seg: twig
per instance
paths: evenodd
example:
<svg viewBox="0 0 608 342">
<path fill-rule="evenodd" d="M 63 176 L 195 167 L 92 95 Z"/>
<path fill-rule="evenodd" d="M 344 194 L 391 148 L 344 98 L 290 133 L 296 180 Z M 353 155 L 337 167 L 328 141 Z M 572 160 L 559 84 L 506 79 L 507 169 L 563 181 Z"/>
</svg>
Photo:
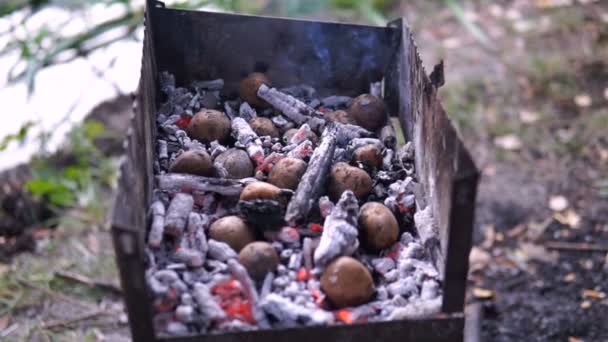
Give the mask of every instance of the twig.
<svg viewBox="0 0 608 342">
<path fill-rule="evenodd" d="M 58 270 L 60 271 L 55 271 L 55 275 L 62 278 L 78 282 L 86 285 L 92 287 L 96 287 L 101 288 L 105 290 L 108 290 L 116 294 L 120 295 L 122 292 L 121 288 L 115 284 L 98 280 L 92 279 L 84 275 L 68 271 Z"/>
<path fill-rule="evenodd" d="M 51 329 L 59 327 L 63 327 L 67 326 L 99 316 L 104 315 L 113 315 L 115 312 L 110 312 L 103 310 L 98 310 L 72 319 L 64 320 L 60 320 L 52 321 L 47 323 L 43 323 L 39 328 L 46 329 Z"/>
<path fill-rule="evenodd" d="M 54 298 L 67 302 L 71 303 L 85 309 L 90 310 L 94 308 L 91 304 L 85 303 L 73 298 L 57 292 L 37 285 L 23 278 L 19 277 L 18 276 L 17 280 L 24 285 L 44 293 Z"/>
<path fill-rule="evenodd" d="M 603 245 L 584 243 L 569 242 L 555 241 L 544 241 L 544 246 L 550 249 L 581 251 L 607 252 L 608 252 L 608 245 Z"/>
</svg>

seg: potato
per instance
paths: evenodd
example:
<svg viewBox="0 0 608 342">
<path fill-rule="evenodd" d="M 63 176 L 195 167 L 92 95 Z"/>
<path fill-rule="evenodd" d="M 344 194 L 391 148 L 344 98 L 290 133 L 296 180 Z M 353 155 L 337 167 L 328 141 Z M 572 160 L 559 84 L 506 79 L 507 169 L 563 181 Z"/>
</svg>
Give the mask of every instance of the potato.
<svg viewBox="0 0 608 342">
<path fill-rule="evenodd" d="M 213 172 L 213 167 L 211 159 L 205 150 L 190 150 L 179 155 L 171 164 L 169 170 L 170 172 L 179 173 L 184 173 L 202 176 L 212 176 Z"/>
<path fill-rule="evenodd" d="M 283 135 L 283 143 L 286 145 L 288 145 L 291 139 L 298 130 L 299 129 L 293 128 L 286 130 L 285 133 Z"/>
<path fill-rule="evenodd" d="M 328 196 L 334 201 L 338 200 L 344 191 L 349 190 L 353 191 L 353 192 L 358 199 L 363 199 L 372 191 L 372 179 L 364 170 L 351 166 L 343 162 L 335 164 L 332 168 L 329 177 L 329 183 Z"/>
<path fill-rule="evenodd" d="M 355 306 L 367 303 L 370 299 L 374 291 L 373 279 L 369 271 L 362 263 L 351 257 L 345 256 L 341 256 L 330 263 L 323 273 L 321 279 L 321 287 L 329 300 L 335 308 L 341 308 Z"/>
<path fill-rule="evenodd" d="M 381 167 L 383 162 L 383 158 L 382 153 L 379 147 L 372 144 L 371 144 L 360 147 L 354 151 L 353 158 L 354 161 L 359 162 L 367 166 L 372 167 L 377 169 Z"/>
<path fill-rule="evenodd" d="M 215 221 L 209 228 L 209 238 L 227 243 L 233 249 L 238 252 L 244 247 L 255 240 L 255 235 L 253 230 L 238 216 L 226 216 Z"/>
<path fill-rule="evenodd" d="M 362 127 L 374 132 L 385 125 L 387 118 L 386 110 L 384 102 L 380 99 L 370 94 L 363 94 L 354 99 L 348 111 L 349 114 L 355 122 L 357 124 Z"/>
<path fill-rule="evenodd" d="M 399 233 L 398 221 L 389 208 L 378 202 L 369 202 L 364 204 L 361 208 L 359 216 L 359 226 L 361 233 L 362 244 L 372 251 L 377 252 L 390 247 L 397 241 Z"/>
<path fill-rule="evenodd" d="M 267 102 L 257 96 L 257 92 L 259 88 L 263 83 L 270 87 L 271 85 L 270 81 L 266 75 L 258 72 L 254 72 L 240 82 L 239 90 L 239 94 L 242 99 L 247 102 L 251 105 L 258 108 L 266 108 L 269 106 Z"/>
<path fill-rule="evenodd" d="M 231 120 L 222 112 L 211 109 L 204 109 L 194 115 L 189 124 L 186 130 L 190 137 L 203 142 L 210 142 L 216 140 L 220 142 L 225 142 L 229 137 L 231 129 Z"/>
<path fill-rule="evenodd" d="M 354 121 L 346 111 L 342 110 L 338 110 L 334 111 L 328 112 L 324 114 L 325 119 L 326 119 L 332 122 L 336 122 L 344 124 L 352 124 L 356 123 Z"/>
<path fill-rule="evenodd" d="M 239 199 L 242 201 L 246 201 L 258 199 L 265 199 L 277 201 L 281 201 L 281 189 L 271 184 L 262 181 L 259 181 L 248 184 L 242 191 Z"/>
<path fill-rule="evenodd" d="M 284 188 L 294 190 L 297 188 L 302 176 L 305 172 L 307 167 L 307 163 L 300 159 L 288 157 L 286 157 L 277 162 L 271 170 L 268 177 L 268 181 L 280 188 Z"/>
<path fill-rule="evenodd" d="M 270 119 L 263 117 L 257 117 L 252 119 L 249 123 L 254 132 L 259 136 L 270 136 L 273 138 L 279 138 L 279 131 Z"/>
<path fill-rule="evenodd" d="M 278 256 L 273 246 L 267 242 L 257 241 L 249 244 L 242 249 L 239 254 L 239 262 L 245 267 L 252 278 L 258 282 L 263 281 L 267 273 L 275 271 L 279 262 Z"/>
<path fill-rule="evenodd" d="M 217 156 L 214 162 L 214 166 L 225 169 L 227 173 L 227 178 L 238 179 L 254 176 L 254 167 L 247 153 L 241 149 L 231 148 Z"/>
</svg>

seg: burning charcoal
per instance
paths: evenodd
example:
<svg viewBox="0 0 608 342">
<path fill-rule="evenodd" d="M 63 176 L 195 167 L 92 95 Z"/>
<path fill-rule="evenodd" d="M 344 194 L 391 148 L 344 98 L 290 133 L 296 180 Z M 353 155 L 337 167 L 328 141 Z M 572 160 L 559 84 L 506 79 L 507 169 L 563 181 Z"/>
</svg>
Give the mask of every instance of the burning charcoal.
<svg viewBox="0 0 608 342">
<path fill-rule="evenodd" d="M 164 221 L 165 233 L 175 236 L 181 236 L 186 226 L 188 216 L 193 208 L 194 201 L 191 195 L 182 193 L 178 193 L 173 197 L 167 210 L 167 214 Z"/>
<path fill-rule="evenodd" d="M 410 212 L 415 203 L 415 199 L 413 193 L 415 185 L 411 177 L 408 177 L 404 180 L 399 180 L 389 186 L 389 197 L 386 198 L 384 204 L 394 212 L 405 213 Z"/>
<path fill-rule="evenodd" d="M 309 140 L 305 140 L 287 153 L 287 156 L 292 158 L 305 159 L 309 158 L 313 154 L 313 150 L 314 150 L 312 142 Z M 292 146 L 294 145 L 289 145 Z"/>
<path fill-rule="evenodd" d="M 300 239 L 300 235 L 298 229 L 290 227 L 283 227 L 279 232 L 278 236 L 277 236 L 280 241 L 286 244 L 291 245 L 299 243 Z"/>
<path fill-rule="evenodd" d="M 194 319 L 194 308 L 190 305 L 180 305 L 176 308 L 175 312 L 175 316 L 178 321 L 184 323 L 188 323 L 193 321 Z"/>
<path fill-rule="evenodd" d="M 189 123 L 187 130 L 189 136 L 202 142 L 210 142 L 216 140 L 223 142 L 229 137 L 230 131 L 230 119 L 222 112 L 211 109 L 204 109 L 196 114 Z"/>
<path fill-rule="evenodd" d="M 248 122 L 253 130 L 258 136 L 269 136 L 275 138 L 279 138 L 279 131 L 270 119 L 263 117 L 257 117 Z"/>
<path fill-rule="evenodd" d="M 357 226 L 358 205 L 357 200 L 351 191 L 347 191 L 341 196 L 340 200 L 325 221 L 323 231 L 319 245 L 315 251 L 314 256 L 315 265 L 318 267 L 324 267 L 334 258 L 341 255 L 352 255 L 358 247 L 359 243 L 357 239 L 358 233 Z"/>
<path fill-rule="evenodd" d="M 168 161 L 169 157 L 168 153 L 167 144 L 166 140 L 159 139 L 157 142 L 158 146 L 158 157 L 162 170 L 167 170 L 168 166 Z"/>
<path fill-rule="evenodd" d="M 261 306 L 265 312 L 275 320 L 280 327 L 293 327 L 298 324 L 311 325 L 318 325 L 329 324 L 333 322 L 333 315 L 329 312 L 318 309 L 311 309 L 300 306 L 294 303 L 289 299 L 274 293 L 271 293 L 261 301 Z"/>
<path fill-rule="evenodd" d="M 324 114 L 325 119 L 332 122 L 336 122 L 342 124 L 354 124 L 354 121 L 345 110 L 337 110 L 335 111 L 331 111 Z"/>
<path fill-rule="evenodd" d="M 378 135 L 383 143 L 387 148 L 394 149 L 396 145 L 397 140 L 395 130 L 391 122 L 391 120 L 388 120 L 388 123 L 380 129 Z"/>
<path fill-rule="evenodd" d="M 216 80 L 197 81 L 193 81 L 192 83 L 192 87 L 196 89 L 196 91 L 201 92 L 205 90 L 211 91 L 216 90 L 222 90 L 224 86 L 224 80 L 222 79 L 214 79 Z"/>
<path fill-rule="evenodd" d="M 261 85 L 257 91 L 257 95 L 269 103 L 276 109 L 282 112 L 287 117 L 298 125 L 306 123 L 315 131 L 320 131 L 325 124 L 325 121 L 322 117 L 322 113 L 316 111 L 316 110 L 290 95 L 281 92 L 274 88 L 270 88 L 265 85 Z"/>
<path fill-rule="evenodd" d="M 393 259 L 384 257 L 386 258 L 376 258 L 372 260 L 372 264 L 375 271 L 376 270 L 379 274 L 384 275 L 395 268 L 395 263 Z"/>
<path fill-rule="evenodd" d="M 332 125 L 325 129 L 321 138 L 321 142 L 314 152 L 309 163 L 306 171 L 302 177 L 301 181 L 287 208 L 285 219 L 290 225 L 294 225 L 305 220 L 309 213 L 313 203 L 319 198 L 323 189 L 325 179 L 331 165 L 333 153 L 335 148 L 337 128 Z"/>
<path fill-rule="evenodd" d="M 353 161 L 357 162 L 369 167 L 377 169 L 381 167 L 383 162 L 381 149 L 374 145 L 370 144 L 358 148 L 354 151 L 353 156 Z"/>
<path fill-rule="evenodd" d="M 165 209 L 164 204 L 159 200 L 155 200 L 152 204 L 150 208 L 150 216 L 152 217 L 152 221 L 148 238 L 148 245 L 153 248 L 159 248 L 162 242 L 164 231 Z"/>
<path fill-rule="evenodd" d="M 336 259 L 328 265 L 321 278 L 321 287 L 328 298 L 333 305 L 338 308 L 360 305 L 368 302 L 374 291 L 373 280 L 368 270 L 358 261 L 350 257 L 343 256 Z"/>
<path fill-rule="evenodd" d="M 438 295 L 439 284 L 434 280 L 425 280 L 422 284 L 421 293 L 420 298 L 424 300 L 429 300 L 437 297 Z"/>
<path fill-rule="evenodd" d="M 268 242 L 257 241 L 249 244 L 242 249 L 239 255 L 239 261 L 247 270 L 251 277 L 257 281 L 262 281 L 267 273 L 275 271 L 278 264 L 278 257 L 273 247 Z"/>
<path fill-rule="evenodd" d="M 282 131 L 287 131 L 293 128 L 294 124 L 289 121 L 282 116 L 278 115 L 271 118 L 272 121 L 275 125 L 277 127 Z"/>
<path fill-rule="evenodd" d="M 214 161 L 214 165 L 219 176 L 223 178 L 239 179 L 253 176 L 254 167 L 247 153 L 241 149 L 231 148 L 219 155 Z"/>
<path fill-rule="evenodd" d="M 237 117 L 232 120 L 232 126 L 233 136 L 241 146 L 245 147 L 246 151 L 249 156 L 256 164 L 260 164 L 264 159 L 264 153 L 261 142 L 258 136 L 252 129 L 250 125 L 243 119 Z"/>
<path fill-rule="evenodd" d="M 381 99 L 369 94 L 363 94 L 354 99 L 348 110 L 349 113 L 356 123 L 366 129 L 371 131 L 375 131 L 381 128 L 385 124 L 387 119 L 386 110 L 384 103 Z"/>
<path fill-rule="evenodd" d="M 267 107 L 268 103 L 262 97 L 258 95 L 259 88 L 264 84 L 269 86 L 271 85 L 270 81 L 266 75 L 258 72 L 254 72 L 240 82 L 239 89 L 239 94 L 242 99 L 247 102 L 256 107 L 261 108 Z"/>
<path fill-rule="evenodd" d="M 376 252 L 388 248 L 397 241 L 399 232 L 399 226 L 397 220 L 391 211 L 387 207 L 380 203 L 376 202 L 368 202 L 362 206 L 359 215 L 359 224 L 362 234 L 362 240 L 367 248 Z"/>
<path fill-rule="evenodd" d="M 295 144 L 297 145 L 301 143 L 306 140 L 310 140 L 311 142 L 316 143 L 318 139 L 317 135 L 311 130 L 309 125 L 307 124 L 303 124 L 300 128 L 295 131 L 291 137 L 290 141 L 289 139 L 289 144 Z"/>
<path fill-rule="evenodd" d="M 175 336 L 184 336 L 189 334 L 189 332 L 188 327 L 184 324 L 180 322 L 178 322 L 172 321 L 167 324 L 166 331 L 169 334 Z"/>
<path fill-rule="evenodd" d="M 234 250 L 238 252 L 244 247 L 255 240 L 255 235 L 252 229 L 238 216 L 226 216 L 215 221 L 209 228 L 209 238 L 218 241 L 224 242 L 230 246 Z"/>
<path fill-rule="evenodd" d="M 341 162 L 334 165 L 331 170 L 329 177 L 328 193 L 330 198 L 333 200 L 337 200 L 346 191 L 352 191 L 357 198 L 363 199 L 372 191 L 372 178 L 363 170 Z"/>
<path fill-rule="evenodd" d="M 212 192 L 227 196 L 238 196 L 241 192 L 243 188 L 243 184 L 237 181 L 224 179 L 210 178 L 198 176 L 182 174 L 167 174 L 167 175 L 156 176 L 156 184 L 159 190 L 173 192 L 187 191 L 198 192 Z"/>
<path fill-rule="evenodd" d="M 273 184 L 280 188 L 284 188 L 294 190 L 296 190 L 299 182 L 306 170 L 307 163 L 300 159 L 288 157 L 280 160 L 272 167 L 268 177 L 269 183 Z"/>
<path fill-rule="evenodd" d="M 264 182 L 254 182 L 247 185 L 242 191 L 239 199 L 242 201 L 249 201 L 259 199 L 273 200 L 278 202 L 287 203 L 288 198 L 292 195 L 291 191 L 281 189 L 278 187 L 272 184 Z"/>
<path fill-rule="evenodd" d="M 418 295 L 418 288 L 415 281 L 413 277 L 406 277 L 408 278 L 403 278 L 396 281 L 388 285 L 387 288 L 388 292 L 393 296 L 400 295 L 408 297 L 414 295 Z"/>
<path fill-rule="evenodd" d="M 224 319 L 226 316 L 226 314 L 212 296 L 208 287 L 201 283 L 195 283 L 193 287 L 193 295 L 194 299 L 198 306 L 199 310 L 205 319 L 212 322 Z"/>
<path fill-rule="evenodd" d="M 213 172 L 213 168 L 210 156 L 203 150 L 190 150 L 179 155 L 171 164 L 169 171 L 176 173 L 184 173 L 202 176 L 211 176 Z"/>
<path fill-rule="evenodd" d="M 420 318 L 427 317 L 436 313 L 440 311 L 442 302 L 442 297 L 436 297 L 435 299 L 429 300 L 417 300 L 411 301 L 404 307 L 395 309 L 389 316 L 387 320 L 392 320 L 415 319 Z"/>
<path fill-rule="evenodd" d="M 242 102 L 239 108 L 239 116 L 245 120 L 245 121 L 249 122 L 254 119 L 257 118 L 257 112 L 246 102 Z"/>
<path fill-rule="evenodd" d="M 224 242 L 218 241 L 209 238 L 208 243 L 208 256 L 213 259 L 220 261 L 225 262 L 230 259 L 237 258 L 238 256 L 234 250 L 230 246 Z"/>
<path fill-rule="evenodd" d="M 254 284 L 247 271 L 244 266 L 235 259 L 232 259 L 227 262 L 229 270 L 234 278 L 243 286 L 243 290 L 245 295 L 247 299 L 254 303 L 258 301 L 258 294 Z"/>
<path fill-rule="evenodd" d="M 336 108 L 343 108 L 348 107 L 350 106 L 352 102 L 352 98 L 347 96 L 328 96 L 330 97 L 326 97 L 321 100 L 321 104 L 325 107 Z"/>
</svg>

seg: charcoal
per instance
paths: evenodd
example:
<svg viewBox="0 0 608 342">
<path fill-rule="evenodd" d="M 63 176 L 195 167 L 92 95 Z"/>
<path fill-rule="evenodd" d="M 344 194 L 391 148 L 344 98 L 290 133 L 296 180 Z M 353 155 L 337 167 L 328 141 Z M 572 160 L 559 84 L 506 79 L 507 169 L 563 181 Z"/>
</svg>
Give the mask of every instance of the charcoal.
<svg viewBox="0 0 608 342">
<path fill-rule="evenodd" d="M 408 278 L 403 278 L 386 286 L 389 293 L 393 296 L 400 295 L 407 297 L 418 294 L 418 289 L 415 281 L 413 277 L 406 277 Z"/>
<path fill-rule="evenodd" d="M 230 102 L 225 102 L 224 107 L 224 111 L 228 117 L 232 120 L 238 116 L 238 114 L 229 103 Z"/>
<path fill-rule="evenodd" d="M 292 254 L 289 259 L 288 266 L 286 266 L 290 269 L 300 269 L 300 268 L 302 264 L 302 254 L 300 253 L 294 253 L 296 254 Z"/>
<path fill-rule="evenodd" d="M 321 103 L 324 107 L 328 107 L 334 109 L 345 108 L 349 107 L 352 102 L 352 98 L 347 96 L 329 96 L 329 97 L 322 98 Z"/>
<path fill-rule="evenodd" d="M 214 109 L 218 108 L 219 96 L 218 92 L 204 92 L 200 97 L 199 102 L 199 106 L 197 107 L 200 107 L 208 109 Z"/>
<path fill-rule="evenodd" d="M 180 322 L 172 321 L 167 324 L 166 331 L 169 334 L 175 336 L 184 336 L 189 334 L 189 330 L 187 326 L 184 324 Z"/>
<path fill-rule="evenodd" d="M 239 201 L 238 206 L 238 211 L 245 217 L 247 217 L 250 224 L 260 228 L 260 230 L 275 230 L 282 225 L 285 213 L 285 210 L 283 205 L 277 201 L 266 199 L 254 199 L 256 200 L 243 201 Z"/>
<path fill-rule="evenodd" d="M 393 310 L 391 314 L 388 316 L 388 320 L 392 320 L 415 319 L 420 318 L 427 317 L 436 313 L 440 311 L 442 302 L 441 301 L 441 296 L 431 300 L 419 300 L 411 301 L 404 307 Z"/>
<path fill-rule="evenodd" d="M 338 127 L 337 138 L 337 142 L 338 146 L 345 146 L 349 144 L 349 142 L 355 139 L 371 137 L 373 136 L 373 133 L 359 126 L 350 124 L 345 124 L 333 123 Z"/>
<path fill-rule="evenodd" d="M 198 176 L 182 174 L 167 174 L 160 176 L 156 176 L 156 182 L 159 189 L 163 191 L 178 192 L 187 189 L 193 192 L 198 192 L 203 193 L 208 192 L 212 192 L 227 196 L 239 196 L 245 184 L 236 180 L 226 179 L 221 179 Z"/>
<path fill-rule="evenodd" d="M 373 259 L 371 263 L 375 271 L 382 275 L 384 275 L 395 268 L 395 263 L 393 259 L 384 257 L 386 258 L 377 258 Z"/>
<path fill-rule="evenodd" d="M 294 124 L 286 119 L 286 118 L 280 115 L 276 116 L 275 116 L 271 119 L 274 124 L 280 129 L 284 131 L 294 127 Z"/>
<path fill-rule="evenodd" d="M 150 209 L 151 223 L 148 239 L 148 245 L 153 248 L 159 248 L 162 242 L 164 231 L 165 209 L 164 204 L 159 200 L 155 200 L 152 204 Z"/>
<path fill-rule="evenodd" d="M 265 297 L 269 294 L 270 294 L 272 290 L 272 286 L 275 278 L 275 276 L 274 272 L 271 272 L 267 273 L 262 284 L 260 291 L 260 296 L 259 294 L 260 299 L 266 298 Z"/>
<path fill-rule="evenodd" d="M 215 90 L 222 90 L 224 86 L 224 80 L 222 79 L 214 79 L 216 80 L 198 81 L 194 81 L 192 82 L 192 86 L 197 92 L 201 92 Z"/>
<path fill-rule="evenodd" d="M 382 165 L 383 170 L 389 171 L 392 168 L 394 156 L 395 154 L 393 149 L 391 148 L 386 148 L 383 152 L 383 167 Z"/>
<path fill-rule="evenodd" d="M 189 214 L 192 210 L 194 202 L 193 198 L 190 194 L 179 193 L 174 196 L 169 205 L 164 222 L 165 232 L 174 236 L 181 236 L 186 226 Z"/>
<path fill-rule="evenodd" d="M 257 117 L 257 113 L 247 102 L 243 102 L 240 107 L 239 109 L 239 113 L 240 117 L 244 119 L 245 121 L 249 122 L 255 118 Z"/>
<path fill-rule="evenodd" d="M 255 329 L 257 328 L 253 325 L 242 321 L 237 319 L 233 319 L 235 320 L 224 321 L 226 322 L 221 322 L 217 327 L 220 332 L 245 331 L 257 330 Z"/>
<path fill-rule="evenodd" d="M 378 98 L 382 98 L 383 86 L 383 82 L 373 82 L 371 83 L 370 84 L 370 89 L 369 93 L 374 96 Z"/>
<path fill-rule="evenodd" d="M 184 323 L 188 323 L 193 321 L 194 319 L 194 308 L 190 305 L 180 305 L 176 308 L 175 312 L 175 316 L 178 321 Z"/>
<path fill-rule="evenodd" d="M 395 130 L 391 122 L 391 120 L 388 120 L 388 124 L 381 128 L 378 135 L 383 144 L 388 148 L 393 149 L 395 148 L 397 140 Z"/>
<path fill-rule="evenodd" d="M 209 238 L 208 243 L 208 256 L 213 259 L 223 262 L 225 262 L 231 259 L 234 259 L 238 257 L 237 253 L 227 244 L 223 242 L 214 240 Z"/>
<path fill-rule="evenodd" d="M 377 287 L 376 288 L 376 299 L 380 301 L 384 301 L 384 300 L 388 299 L 388 292 L 385 286 L 379 286 Z"/>
<path fill-rule="evenodd" d="M 319 245 L 314 253 L 314 259 L 316 267 L 324 267 L 333 259 L 338 256 L 345 255 L 351 255 L 355 252 L 359 245 L 358 239 L 357 220 L 359 207 L 355 196 L 352 191 L 348 190 L 343 193 L 337 204 L 330 214 L 325 220 L 323 233 Z"/>
<path fill-rule="evenodd" d="M 168 168 L 168 163 L 169 157 L 167 144 L 166 140 L 159 139 L 157 142 L 158 150 L 158 157 L 160 165 L 161 166 L 163 171 L 166 171 Z"/>
<path fill-rule="evenodd" d="M 204 317 L 210 321 L 215 321 L 224 319 L 226 317 L 226 313 L 220 307 L 212 296 L 207 286 L 201 283 L 196 283 L 193 287 L 193 295 L 194 299 L 198 306 L 199 310 Z"/>
<path fill-rule="evenodd" d="M 254 132 L 249 124 L 243 118 L 237 117 L 232 120 L 232 136 L 236 139 L 238 143 L 245 147 L 246 151 L 249 156 L 256 164 L 260 164 L 264 159 L 264 152 L 262 148 L 262 144 L 258 135 Z"/>
<path fill-rule="evenodd" d="M 322 113 L 318 112 L 313 108 L 301 101 L 288 94 L 283 93 L 275 88 L 270 88 L 265 85 L 261 85 L 258 90 L 258 96 L 268 102 L 276 109 L 282 112 L 285 116 L 298 125 L 306 123 L 315 131 L 321 131 L 325 123 Z"/>
<path fill-rule="evenodd" d="M 420 298 L 424 300 L 428 300 L 436 298 L 438 296 L 438 292 L 439 284 L 434 280 L 428 279 L 430 280 L 425 280 L 422 284 Z"/>
<path fill-rule="evenodd" d="M 184 263 L 191 267 L 201 267 L 204 262 L 204 258 L 203 254 L 199 251 L 190 248 L 184 247 L 180 247 L 174 254 L 174 258 L 179 261 Z"/>
<path fill-rule="evenodd" d="M 271 293 L 261 301 L 261 306 L 263 310 L 283 327 L 293 327 L 298 324 L 311 325 L 315 325 L 328 324 L 333 322 L 333 315 L 329 312 L 318 309 L 311 309 L 295 304 L 289 299 L 273 293 Z"/>
</svg>

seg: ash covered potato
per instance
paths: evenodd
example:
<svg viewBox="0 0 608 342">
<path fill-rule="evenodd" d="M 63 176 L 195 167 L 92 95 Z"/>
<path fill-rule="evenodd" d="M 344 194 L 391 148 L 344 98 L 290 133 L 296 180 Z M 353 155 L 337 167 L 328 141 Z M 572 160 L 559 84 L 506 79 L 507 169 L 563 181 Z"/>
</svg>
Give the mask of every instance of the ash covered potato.
<svg viewBox="0 0 608 342">
<path fill-rule="evenodd" d="M 268 181 L 280 188 L 285 188 L 295 190 L 299 183 L 302 176 L 305 172 L 307 167 L 307 163 L 300 159 L 290 157 L 286 157 L 277 162 L 271 170 L 268 177 Z"/>
<path fill-rule="evenodd" d="M 253 131 L 259 136 L 270 136 L 273 138 L 279 138 L 279 131 L 270 119 L 263 117 L 257 117 L 252 119 L 249 123 Z"/>
<path fill-rule="evenodd" d="M 364 170 L 351 166 L 343 162 L 335 164 L 332 168 L 329 177 L 329 184 L 328 195 L 333 201 L 337 201 L 345 190 L 350 190 L 353 192 L 358 199 L 362 199 L 370 193 L 372 189 L 372 179 Z"/>
<path fill-rule="evenodd" d="M 343 256 L 336 259 L 330 263 L 323 273 L 321 279 L 321 287 L 329 300 L 336 308 L 341 308 L 360 305 L 368 302 L 374 291 L 373 279 L 370 273 L 366 267 L 358 261 L 351 257 Z"/>
<path fill-rule="evenodd" d="M 227 178 L 237 179 L 249 177 L 253 176 L 254 171 L 254 167 L 247 153 L 241 149 L 231 148 L 216 157 L 214 161 L 214 166 L 218 169 L 225 170 Z"/>
<path fill-rule="evenodd" d="M 397 241 L 399 233 L 399 229 L 397 220 L 391 211 L 385 206 L 378 202 L 368 202 L 361 207 L 359 218 L 359 227 L 363 244 L 369 249 L 375 252 L 378 252 L 391 246 Z"/>
<path fill-rule="evenodd" d="M 226 216 L 215 221 L 209 228 L 209 238 L 227 243 L 233 249 L 238 252 L 244 247 L 255 240 L 255 236 L 253 231 L 239 216 Z"/>
<path fill-rule="evenodd" d="M 382 166 L 383 160 L 382 152 L 378 146 L 371 144 L 360 147 L 354 151 L 353 157 L 353 161 L 362 163 L 367 166 L 375 168 L 379 168 Z"/>
<path fill-rule="evenodd" d="M 338 110 L 334 111 L 328 112 L 324 114 L 325 119 L 326 119 L 332 122 L 336 122 L 344 124 L 354 124 L 355 122 L 347 112 L 343 110 Z"/>
<path fill-rule="evenodd" d="M 202 176 L 212 176 L 213 172 L 213 167 L 211 159 L 205 150 L 190 150 L 179 155 L 170 166 L 169 171 L 176 173 L 184 173 Z"/>
<path fill-rule="evenodd" d="M 242 99 L 247 102 L 251 105 L 260 108 L 264 108 L 268 107 L 267 102 L 257 96 L 257 92 L 259 88 L 262 84 L 266 84 L 267 86 L 271 86 L 270 80 L 268 78 L 264 73 L 254 72 L 240 82 L 239 90 L 239 94 Z"/>
<path fill-rule="evenodd" d="M 358 125 L 371 131 L 375 131 L 381 128 L 386 122 L 387 116 L 384 102 L 380 99 L 370 94 L 363 94 L 354 99 L 348 111 L 349 114 Z"/>
<path fill-rule="evenodd" d="M 282 194 L 282 190 L 276 186 L 262 181 L 261 181 L 251 183 L 244 188 L 241 194 L 239 199 L 242 201 L 248 201 L 258 199 L 264 199 L 277 201 L 281 201 L 283 196 Z"/>
<path fill-rule="evenodd" d="M 275 271 L 279 262 L 278 256 L 274 248 L 269 242 L 257 241 L 249 244 L 242 249 L 239 254 L 239 262 L 245 267 L 252 278 L 257 281 L 262 281 L 267 273 Z"/>
<path fill-rule="evenodd" d="M 189 136 L 202 142 L 210 142 L 216 140 L 220 142 L 225 142 L 230 135 L 231 125 L 230 119 L 222 112 L 211 109 L 204 109 L 195 114 L 187 128 L 187 132 Z"/>
</svg>

